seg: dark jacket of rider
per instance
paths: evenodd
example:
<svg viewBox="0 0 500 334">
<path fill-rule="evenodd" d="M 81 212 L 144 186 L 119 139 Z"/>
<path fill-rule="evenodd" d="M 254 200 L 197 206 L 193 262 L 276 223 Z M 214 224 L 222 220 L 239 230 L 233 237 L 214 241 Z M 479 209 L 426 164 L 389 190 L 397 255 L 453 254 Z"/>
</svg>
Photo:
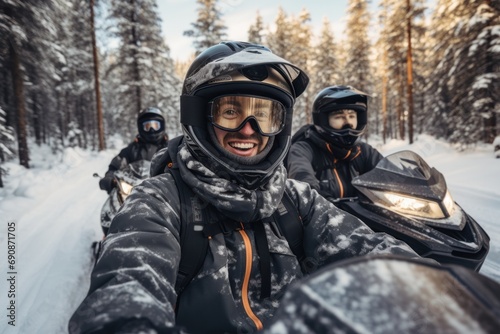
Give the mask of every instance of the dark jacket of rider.
<svg viewBox="0 0 500 334">
<path fill-rule="evenodd" d="M 235 96 L 241 100 L 257 98 L 264 102 L 272 99 L 277 121 L 291 122 L 293 102 L 307 87 L 308 77 L 299 69 L 262 46 L 241 42 L 222 42 L 200 54 L 188 70 L 181 100 L 181 119 L 184 135 L 182 144 L 178 144 L 175 165 L 183 181 L 196 196 L 197 205 L 191 204 L 192 218 L 183 224 L 180 220 L 187 205 L 181 206 L 179 188 L 170 172 L 152 176 L 135 187 L 113 220 L 92 274 L 88 295 L 73 314 L 68 327 L 70 333 L 180 333 L 183 328 L 191 333 L 250 333 L 258 331 L 273 317 L 288 286 L 307 274 L 333 262 L 356 256 L 378 253 L 419 257 L 409 246 L 384 233 L 376 233 L 355 217 L 339 209 L 305 183 L 287 179 L 283 160 L 289 148 L 291 124 L 280 132 L 275 128 L 266 128 L 270 133 L 265 149 L 250 157 L 235 154 L 225 149 L 215 136 L 215 119 L 208 117 L 207 109 L 218 96 Z M 209 229 L 223 222 L 231 222 L 238 228 L 211 235 L 208 239 L 208 250 L 198 273 L 178 296 L 175 288 L 181 257 L 181 227 Z M 305 256 L 300 264 L 285 238 L 272 222 L 265 220 L 283 208 L 280 204 L 286 190 L 303 224 L 303 249 Z M 210 210 L 209 220 L 200 221 L 199 212 L 204 206 Z M 242 120 L 257 128 L 256 117 L 251 116 Z M 236 129 L 232 133 L 243 137 L 243 132 Z M 261 140 L 264 135 L 254 132 L 255 137 Z M 264 281 L 269 283 L 269 290 L 263 289 Z M 238 149 L 242 152 L 247 148 L 240 145 Z"/>
<path fill-rule="evenodd" d="M 352 179 L 357 176 L 372 170 L 383 157 L 375 148 L 364 142 L 359 141 L 351 147 L 347 148 L 342 148 L 327 141 L 319 135 L 314 126 L 310 126 L 305 132 L 303 137 L 294 143 L 291 148 L 288 157 L 288 177 L 308 183 L 324 197 L 333 199 L 356 196 L 355 188 L 351 184 Z"/>
<path fill-rule="evenodd" d="M 118 155 L 113 158 L 108 167 L 108 171 L 106 172 L 104 177 L 100 180 L 99 185 L 102 190 L 105 190 L 109 193 L 113 188 L 114 174 L 117 170 L 123 169 L 127 165 L 136 161 L 143 160 L 151 161 L 155 153 L 168 145 L 168 137 L 165 135 L 158 143 L 154 143 L 146 141 L 139 135 L 137 135 L 133 142 L 132 142 L 122 149 Z"/>
<path fill-rule="evenodd" d="M 162 110 L 157 107 L 148 107 L 141 110 L 137 116 L 137 129 L 138 133 L 133 142 L 119 152 L 117 156 L 113 158 L 104 177 L 99 181 L 99 185 L 102 190 L 106 190 L 109 194 L 116 185 L 114 181 L 114 173 L 119 170 L 136 161 L 143 160 L 150 161 L 155 153 L 166 146 L 168 142 L 168 136 L 165 130 L 165 119 Z"/>
<path fill-rule="evenodd" d="M 294 143 L 291 148 L 287 162 L 288 177 L 309 183 L 325 197 L 334 199 L 339 198 L 356 196 L 356 192 L 351 182 L 354 177 L 367 172 L 374 168 L 383 157 L 378 151 L 369 145 L 360 141 L 367 128 L 368 116 L 368 101 L 369 95 L 351 86 L 336 85 L 323 88 L 317 93 L 312 103 L 312 113 L 313 125 L 307 125 L 300 129 L 294 136 Z"/>
</svg>

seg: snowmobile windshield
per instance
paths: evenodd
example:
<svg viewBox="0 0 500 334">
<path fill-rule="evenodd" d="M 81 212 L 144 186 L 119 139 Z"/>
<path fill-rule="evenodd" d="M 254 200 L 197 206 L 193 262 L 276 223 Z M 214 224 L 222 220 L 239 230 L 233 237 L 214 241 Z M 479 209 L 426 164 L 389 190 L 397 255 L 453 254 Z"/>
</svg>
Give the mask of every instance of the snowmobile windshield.
<svg viewBox="0 0 500 334">
<path fill-rule="evenodd" d="M 388 156 L 384 159 L 379 162 L 376 168 L 385 170 L 405 176 L 410 176 L 416 178 L 428 179 L 431 178 L 431 169 L 427 163 L 417 154 L 411 151 L 401 151 Z"/>
</svg>

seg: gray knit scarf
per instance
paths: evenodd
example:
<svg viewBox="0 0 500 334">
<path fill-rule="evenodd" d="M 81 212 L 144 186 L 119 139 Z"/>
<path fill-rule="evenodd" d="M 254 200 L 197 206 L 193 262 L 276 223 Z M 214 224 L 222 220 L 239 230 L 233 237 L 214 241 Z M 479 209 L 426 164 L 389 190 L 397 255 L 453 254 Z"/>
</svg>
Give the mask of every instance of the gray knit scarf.
<svg viewBox="0 0 500 334">
<path fill-rule="evenodd" d="M 268 183 L 257 189 L 249 190 L 236 183 L 230 181 L 219 177 L 213 172 L 196 160 L 184 145 L 179 151 L 178 156 L 178 163 L 181 176 L 184 181 L 201 199 L 211 204 L 224 215 L 229 218 L 244 223 L 256 221 L 271 216 L 277 208 L 282 198 L 285 189 L 286 177 L 286 170 L 282 163 L 276 169 L 273 174 Z"/>
</svg>

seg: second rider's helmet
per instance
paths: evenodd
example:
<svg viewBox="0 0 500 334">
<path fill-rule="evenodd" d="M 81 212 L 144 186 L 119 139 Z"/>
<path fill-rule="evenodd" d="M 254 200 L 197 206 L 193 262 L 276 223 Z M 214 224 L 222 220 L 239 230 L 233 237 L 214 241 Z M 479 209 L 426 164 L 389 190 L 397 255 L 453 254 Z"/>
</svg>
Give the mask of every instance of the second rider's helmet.
<svg viewBox="0 0 500 334">
<path fill-rule="evenodd" d="M 165 120 L 160 109 L 155 107 L 149 107 L 142 110 L 139 114 L 137 120 L 137 124 L 139 135 L 142 139 L 149 143 L 159 144 L 163 140 L 165 136 Z"/>
<path fill-rule="evenodd" d="M 188 70 L 184 81 L 181 99 L 181 122 L 187 145 L 192 154 L 206 166 L 220 177 L 235 181 L 250 189 L 254 189 L 266 183 L 276 169 L 282 162 L 290 146 L 291 140 L 291 127 L 293 106 L 297 97 L 305 91 L 309 80 L 306 74 L 296 66 L 277 56 L 264 46 L 242 42 L 224 42 L 206 49 L 194 61 Z M 213 126 L 221 127 L 211 116 L 210 106 L 220 97 L 233 95 L 262 98 L 274 101 L 281 106 L 276 126 L 272 129 L 262 129 L 252 115 L 241 124 L 248 122 L 259 132 L 270 137 L 269 143 L 262 159 L 249 161 L 236 156 L 228 156 L 218 147 L 211 132 Z"/>
<path fill-rule="evenodd" d="M 319 134 L 327 141 L 333 144 L 339 145 L 347 148 L 353 146 L 357 139 L 365 132 L 367 123 L 367 106 L 368 94 L 360 91 L 350 86 L 330 86 L 319 92 L 314 99 L 312 112 L 313 116 L 313 122 Z M 350 109 L 356 111 L 357 117 L 357 127 L 354 129 L 349 128 L 343 129 L 334 129 L 329 124 L 329 117 L 330 113 L 343 109 Z"/>
</svg>

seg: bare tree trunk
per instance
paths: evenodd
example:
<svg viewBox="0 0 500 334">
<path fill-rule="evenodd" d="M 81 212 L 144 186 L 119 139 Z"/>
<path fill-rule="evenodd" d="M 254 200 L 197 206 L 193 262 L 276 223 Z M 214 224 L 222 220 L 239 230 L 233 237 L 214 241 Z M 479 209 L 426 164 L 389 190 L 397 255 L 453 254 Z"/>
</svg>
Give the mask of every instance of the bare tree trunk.
<svg viewBox="0 0 500 334">
<path fill-rule="evenodd" d="M 404 140 L 405 140 L 405 131 L 404 108 L 403 98 L 404 94 L 404 77 L 402 73 L 400 73 L 404 70 L 401 68 L 403 67 L 398 64 L 398 78 L 397 82 L 399 83 L 398 88 L 398 93 L 396 109 L 397 109 L 397 124 L 399 132 L 399 139 Z"/>
<path fill-rule="evenodd" d="M 32 100 L 33 122 L 33 124 L 36 144 L 40 146 L 42 142 L 41 135 L 40 113 L 40 112 L 38 108 L 38 98 L 37 100 L 38 95 L 35 91 L 32 95 L 33 95 Z"/>
<path fill-rule="evenodd" d="M 407 79 L 408 117 L 408 124 L 409 144 L 413 144 L 413 115 L 414 111 L 413 100 L 413 78 L 412 55 L 412 47 L 411 34 L 412 30 L 411 25 L 412 20 L 411 9 L 411 5 L 410 0 L 407 0 L 407 37 L 408 41 L 407 54 Z"/>
<path fill-rule="evenodd" d="M 387 84 L 388 80 L 387 73 L 387 69 L 385 69 L 383 74 L 382 91 L 382 116 L 383 128 L 382 132 L 383 138 L 383 142 L 385 145 L 386 141 L 388 128 L 386 127 L 388 126 L 387 121 Z M 387 66 L 387 49 L 386 51 L 385 49 L 384 54 L 383 67 Z"/>
<path fill-rule="evenodd" d="M 490 112 L 486 112 L 490 117 L 484 119 L 484 127 L 485 131 L 484 136 L 484 142 L 489 143 L 493 143 L 494 140 L 497 134 L 497 114 L 498 113 L 494 112 L 495 108 L 495 103 L 493 98 L 486 109 Z M 493 57 L 491 52 L 486 52 L 486 67 L 485 72 L 486 74 L 495 73 L 494 62 Z M 486 45 L 493 45 L 493 38 L 491 32 L 489 32 Z M 491 1 L 487 1 L 488 5 L 492 7 Z"/>
<path fill-rule="evenodd" d="M 137 14 L 135 11 L 136 9 L 135 0 L 131 0 L 130 2 L 132 10 L 130 14 L 131 14 L 131 21 L 133 23 L 131 31 L 132 39 L 131 43 L 136 47 L 140 46 L 137 34 L 136 29 L 135 23 L 137 22 Z M 140 82 L 140 73 L 138 61 L 137 50 L 138 49 L 134 48 L 133 53 L 133 58 L 134 74 L 136 83 Z M 137 83 L 136 89 L 136 113 L 138 114 L 142 108 L 142 103 L 141 88 Z"/>
<path fill-rule="evenodd" d="M 48 117 L 46 113 L 41 113 L 40 122 L 42 124 L 41 129 L 41 139 L 44 144 L 48 142 L 48 131 L 47 129 Z M 43 96 L 42 95 L 43 104 L 46 105 L 48 104 L 47 99 L 47 97 Z"/>
<path fill-rule="evenodd" d="M 106 148 L 105 143 L 103 121 L 103 115 L 102 110 L 100 90 L 99 77 L 99 65 L 97 51 L 95 32 L 94 19 L 94 0 L 90 0 L 91 23 L 92 45 L 93 51 L 94 71 L 95 93 L 96 97 L 97 117 L 97 123 L 99 143 L 98 150 L 101 151 Z"/>
<path fill-rule="evenodd" d="M 19 55 L 14 41 L 9 40 L 10 48 L 10 55 L 12 62 L 12 77 L 14 90 L 14 94 L 16 102 L 17 114 L 18 153 L 20 164 L 21 165 L 29 169 L 29 153 L 27 144 L 26 115 L 24 97 L 24 85 L 22 75 Z"/>
<path fill-rule="evenodd" d="M 4 110 L 6 113 L 6 120 L 5 125 L 8 126 L 12 126 L 13 128 L 14 119 L 11 108 L 7 107 L 11 105 L 10 97 L 11 99 L 11 96 L 10 89 L 13 88 L 6 84 L 4 85 L 3 94 Z M 9 70 L 8 70 L 11 66 L 8 65 L 10 64 L 3 64 L 6 65 L 3 69 L 2 73 L 2 78 L 3 78 L 7 81 L 9 78 Z"/>
<path fill-rule="evenodd" d="M 0 167 L 0 188 L 3 188 L 4 186 L 2 178 L 2 170 Z M 0 162 L 4 162 L 4 154 L 2 150 L 0 150 Z"/>
<path fill-rule="evenodd" d="M 306 106 L 305 110 L 306 116 L 306 124 L 312 124 L 312 110 L 310 100 L 310 96 L 308 93 L 306 96 Z"/>
</svg>

